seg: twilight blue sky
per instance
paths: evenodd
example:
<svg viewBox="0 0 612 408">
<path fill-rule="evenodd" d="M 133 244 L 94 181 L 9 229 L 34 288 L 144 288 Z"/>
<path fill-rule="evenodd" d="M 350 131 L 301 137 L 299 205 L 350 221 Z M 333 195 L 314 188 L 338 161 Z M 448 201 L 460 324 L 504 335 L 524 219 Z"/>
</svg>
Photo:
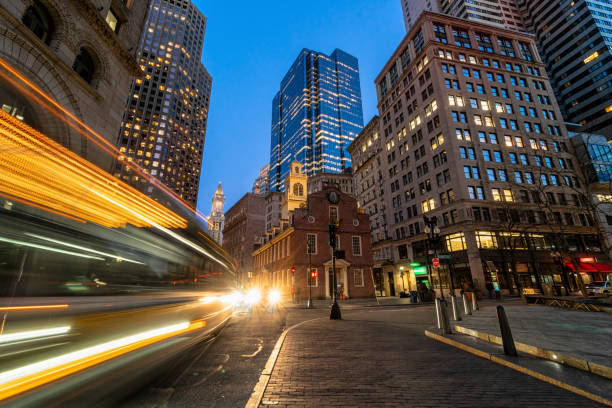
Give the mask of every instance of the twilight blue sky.
<svg viewBox="0 0 612 408">
<path fill-rule="evenodd" d="M 307 48 L 329 54 L 337 47 L 359 58 L 363 107 L 365 124 L 377 112 L 374 79 L 405 34 L 400 0 L 280 0 L 246 1 L 192 0 L 208 19 L 204 43 L 203 61 L 213 78 L 213 83 L 198 203 L 198 208 L 207 215 L 210 211 L 212 197 L 218 182 L 222 181 L 226 199 L 226 211 L 250 189 L 259 171 L 269 160 L 271 102 L 280 85 L 280 81 L 302 49 Z"/>
</svg>

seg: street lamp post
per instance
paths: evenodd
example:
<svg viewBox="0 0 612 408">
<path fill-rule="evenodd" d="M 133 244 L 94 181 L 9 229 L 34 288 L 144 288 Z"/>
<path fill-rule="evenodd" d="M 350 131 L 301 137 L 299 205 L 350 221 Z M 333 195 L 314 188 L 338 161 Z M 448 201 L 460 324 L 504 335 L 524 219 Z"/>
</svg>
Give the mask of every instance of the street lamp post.
<svg viewBox="0 0 612 408">
<path fill-rule="evenodd" d="M 427 235 L 427 239 L 426 241 L 427 245 L 426 252 L 427 266 L 430 280 L 431 284 L 435 287 L 433 279 L 433 274 L 432 267 L 430 264 L 429 251 L 432 246 L 434 250 L 434 257 L 438 258 L 437 257 L 437 243 L 439 239 L 440 230 L 437 224 L 437 218 L 434 216 L 430 218 L 426 216 L 423 217 L 425 226 L 424 231 Z M 441 275 L 438 270 L 438 278 L 440 286 L 441 296 L 442 300 L 444 300 L 444 295 L 442 286 Z"/>
<path fill-rule="evenodd" d="M 336 256 L 337 238 L 336 236 L 337 228 L 336 224 L 332 222 L 329 226 L 329 232 L 330 244 L 332 256 L 333 283 L 333 289 L 332 293 L 333 297 L 333 302 L 330 315 L 330 320 L 341 320 L 341 312 L 339 306 L 337 302 L 337 296 L 336 267 Z"/>
</svg>

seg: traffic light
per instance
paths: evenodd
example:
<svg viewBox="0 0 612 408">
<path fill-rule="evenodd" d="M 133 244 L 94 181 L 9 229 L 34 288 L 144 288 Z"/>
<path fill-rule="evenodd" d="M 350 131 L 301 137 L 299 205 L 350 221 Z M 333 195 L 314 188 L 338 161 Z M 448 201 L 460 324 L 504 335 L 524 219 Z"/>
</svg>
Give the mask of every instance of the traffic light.
<svg viewBox="0 0 612 408">
<path fill-rule="evenodd" d="M 294 267 L 291 268 L 291 273 L 294 274 L 296 273 L 296 268 Z"/>
<path fill-rule="evenodd" d="M 335 249 L 336 247 L 336 232 L 337 228 L 335 224 L 333 223 L 332 222 L 329 226 L 329 238 L 330 246 Z"/>
</svg>

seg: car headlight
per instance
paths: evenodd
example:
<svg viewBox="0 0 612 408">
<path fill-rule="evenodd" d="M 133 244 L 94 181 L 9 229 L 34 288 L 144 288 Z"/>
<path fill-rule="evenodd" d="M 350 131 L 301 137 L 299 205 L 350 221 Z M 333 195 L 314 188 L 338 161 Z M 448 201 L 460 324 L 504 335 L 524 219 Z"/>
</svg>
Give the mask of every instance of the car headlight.
<svg viewBox="0 0 612 408">
<path fill-rule="evenodd" d="M 257 288 L 251 288 L 246 294 L 244 300 L 247 303 L 253 305 L 259 303 L 261 299 L 261 291 Z"/>
<path fill-rule="evenodd" d="M 281 301 L 281 295 L 280 292 L 278 290 L 271 290 L 268 294 L 268 302 L 271 304 L 275 304 Z"/>
</svg>

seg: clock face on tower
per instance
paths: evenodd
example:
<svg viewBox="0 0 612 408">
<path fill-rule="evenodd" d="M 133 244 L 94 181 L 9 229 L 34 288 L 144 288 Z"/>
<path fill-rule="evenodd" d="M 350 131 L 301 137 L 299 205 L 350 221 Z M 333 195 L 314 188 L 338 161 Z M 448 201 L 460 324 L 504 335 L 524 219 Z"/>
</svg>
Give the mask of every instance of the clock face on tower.
<svg viewBox="0 0 612 408">
<path fill-rule="evenodd" d="M 329 193 L 328 194 L 328 201 L 333 204 L 337 204 L 339 201 L 339 197 L 337 193 L 333 191 Z"/>
</svg>

